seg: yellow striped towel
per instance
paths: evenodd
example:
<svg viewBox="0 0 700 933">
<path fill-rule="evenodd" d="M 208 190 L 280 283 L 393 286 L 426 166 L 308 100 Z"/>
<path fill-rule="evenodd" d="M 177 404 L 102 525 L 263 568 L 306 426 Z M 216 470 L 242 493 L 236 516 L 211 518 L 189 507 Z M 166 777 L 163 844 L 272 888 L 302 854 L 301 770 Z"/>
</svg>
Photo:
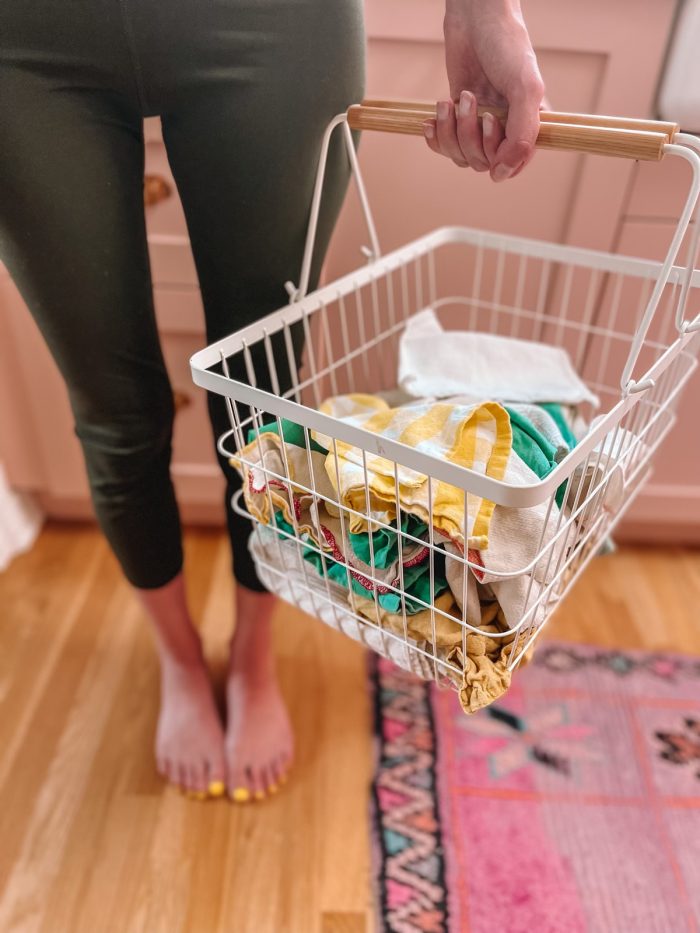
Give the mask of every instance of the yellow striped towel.
<svg viewBox="0 0 700 933">
<path fill-rule="evenodd" d="M 401 508 L 426 522 L 430 521 L 430 484 L 432 488 L 433 526 L 460 548 L 487 549 L 488 531 L 494 503 L 467 492 L 465 529 L 465 490 L 437 480 L 429 481 L 427 475 L 368 452 L 317 432 L 312 432 L 315 440 L 329 451 L 325 469 L 342 505 L 358 513 L 349 515 L 350 532 L 366 532 L 375 517 L 390 523 L 396 519 L 397 480 Z M 469 405 L 427 401 L 391 408 L 381 399 L 371 396 L 346 396 L 329 397 L 319 408 L 324 413 L 357 425 L 368 431 L 400 442 L 432 456 L 498 479 L 504 476 L 512 444 L 509 414 L 499 403 L 491 402 Z"/>
</svg>

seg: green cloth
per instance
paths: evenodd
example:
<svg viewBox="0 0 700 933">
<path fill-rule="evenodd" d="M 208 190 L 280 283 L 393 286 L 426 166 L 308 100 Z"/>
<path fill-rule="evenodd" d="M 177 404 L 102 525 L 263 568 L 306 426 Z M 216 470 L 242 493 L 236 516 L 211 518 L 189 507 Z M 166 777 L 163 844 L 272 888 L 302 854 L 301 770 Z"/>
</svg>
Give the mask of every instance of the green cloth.
<svg viewBox="0 0 700 933">
<path fill-rule="evenodd" d="M 540 407 L 546 411 L 554 420 L 570 450 L 577 446 L 577 439 L 573 433 L 570 426 L 563 413 L 561 405 L 557 403 L 540 403 Z"/>
<path fill-rule="evenodd" d="M 510 418 L 512 431 L 512 448 L 528 467 L 542 480 L 558 465 L 555 459 L 556 449 L 551 443 L 533 424 L 529 419 L 505 405 Z M 576 446 L 577 441 L 565 419 L 560 405 L 552 402 L 539 404 L 553 419 L 570 449 Z M 566 488 L 566 482 L 557 489 L 556 496 L 557 504 L 561 509 Z"/>
<path fill-rule="evenodd" d="M 285 442 L 297 447 L 306 448 L 304 427 L 286 419 L 281 419 L 282 435 Z M 260 427 L 260 433 L 270 432 L 279 435 L 279 430 L 278 421 L 275 420 Z M 324 454 L 328 453 L 327 449 L 323 447 L 310 437 L 311 445 L 311 450 L 317 452 Z M 256 440 L 257 434 L 256 430 L 252 428 L 248 430 L 248 443 L 252 443 Z"/>
<path fill-rule="evenodd" d="M 556 465 L 555 457 L 556 449 L 544 435 L 534 426 L 530 420 L 515 410 L 505 406 L 510 418 L 513 438 L 512 448 L 525 463 L 540 479 L 546 477 Z"/>
<path fill-rule="evenodd" d="M 374 565 L 380 569 L 385 569 L 397 560 L 399 551 L 398 536 L 395 530 L 381 529 L 372 533 L 372 544 L 374 551 Z M 367 532 L 349 534 L 350 544 L 355 555 L 367 565 L 371 565 L 371 559 L 370 540 Z M 401 531 L 419 539 L 423 537 L 429 526 L 414 516 L 403 512 L 401 518 Z M 405 539 L 404 548 L 412 547 L 414 542 Z"/>
<path fill-rule="evenodd" d="M 445 571 L 445 559 L 442 551 L 436 550 L 434 560 L 433 597 L 430 593 L 430 563 L 428 559 L 419 564 L 404 568 L 404 585 L 406 613 L 412 615 L 424 610 L 426 606 L 409 599 L 413 596 L 429 605 L 448 587 Z M 326 574 L 329 580 L 347 589 L 349 579 L 353 592 L 366 598 L 372 598 L 372 592 L 365 587 L 342 565 L 329 556 L 325 555 Z M 378 603 L 385 610 L 391 613 L 402 613 L 401 594 L 391 591 L 378 594 Z M 324 576 L 324 560 L 318 551 L 307 544 L 303 549 L 303 558 L 315 567 L 320 575 Z M 275 522 L 277 527 L 291 535 L 295 534 L 293 526 L 286 522 L 281 512 L 275 512 Z M 351 535 L 352 539 L 368 538 L 367 533 Z M 364 544 L 369 554 L 369 545 L 367 540 Z M 390 537 L 391 533 L 387 531 L 386 536 Z"/>
</svg>

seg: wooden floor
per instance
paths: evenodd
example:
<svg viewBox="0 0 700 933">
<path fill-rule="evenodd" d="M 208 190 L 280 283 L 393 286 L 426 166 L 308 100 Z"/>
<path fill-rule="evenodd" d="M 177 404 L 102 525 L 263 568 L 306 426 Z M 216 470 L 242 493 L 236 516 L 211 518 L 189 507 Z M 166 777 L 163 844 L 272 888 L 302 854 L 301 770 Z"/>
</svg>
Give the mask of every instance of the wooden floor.
<svg viewBox="0 0 700 933">
<path fill-rule="evenodd" d="M 368 933 L 372 932 L 367 827 L 367 788 L 372 758 L 364 654 L 354 643 L 289 609 L 280 607 L 276 620 L 281 674 L 297 734 L 298 754 L 293 778 L 278 797 L 254 807 L 235 807 L 223 801 L 196 803 L 165 787 L 154 772 L 151 755 L 157 706 L 156 665 L 141 613 L 97 532 L 85 527 L 52 526 L 31 553 L 18 559 L 0 579 L 0 925 L 1 933 Z M 663 549 L 623 551 L 594 563 L 547 630 L 547 637 L 593 642 L 609 646 L 671 649 L 700 654 L 700 552 Z M 218 682 L 232 614 L 227 546 L 218 532 L 191 532 L 186 539 L 191 599 Z"/>
</svg>

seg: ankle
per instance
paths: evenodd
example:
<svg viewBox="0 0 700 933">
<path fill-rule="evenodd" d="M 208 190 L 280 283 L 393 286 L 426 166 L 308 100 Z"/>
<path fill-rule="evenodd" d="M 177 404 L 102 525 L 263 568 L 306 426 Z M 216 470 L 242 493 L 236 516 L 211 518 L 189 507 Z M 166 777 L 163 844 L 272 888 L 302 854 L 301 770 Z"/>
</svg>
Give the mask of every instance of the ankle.
<svg viewBox="0 0 700 933">
<path fill-rule="evenodd" d="M 191 675 L 202 670 L 205 666 L 205 662 L 202 644 L 199 636 L 193 633 L 192 639 L 176 644 L 165 645 L 157 640 L 157 651 L 162 672 L 183 675 Z"/>
</svg>

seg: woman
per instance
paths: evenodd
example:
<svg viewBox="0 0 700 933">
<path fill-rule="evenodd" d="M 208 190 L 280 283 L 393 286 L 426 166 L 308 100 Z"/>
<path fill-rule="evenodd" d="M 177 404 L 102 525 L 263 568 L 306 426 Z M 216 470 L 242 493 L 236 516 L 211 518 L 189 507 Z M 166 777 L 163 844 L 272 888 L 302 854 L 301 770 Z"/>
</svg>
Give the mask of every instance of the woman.
<svg viewBox="0 0 700 933">
<path fill-rule="evenodd" d="M 169 474 L 173 401 L 155 327 L 143 208 L 143 117 L 157 114 L 186 216 L 203 297 L 208 341 L 215 341 L 284 303 L 283 283 L 298 274 L 320 138 L 329 118 L 363 97 L 364 53 L 361 0 L 45 0 L 5 0 L 0 9 L 0 254 L 37 321 L 66 382 L 100 525 L 152 623 L 163 679 L 156 742 L 157 769 L 169 781 L 200 797 L 228 793 L 238 802 L 262 798 L 283 782 L 292 763 L 293 738 L 275 675 L 270 624 L 274 600 L 259 583 L 246 544 L 249 528 L 229 507 L 239 477 L 224 461 L 226 504 L 236 580 L 236 624 L 228 666 L 226 726 L 219 720 L 197 632 L 186 607 L 178 511 Z M 444 23 L 451 99 L 438 103 L 437 119 L 425 122 L 426 143 L 435 151 L 500 181 L 517 174 L 532 156 L 543 88 L 517 0 L 448 0 Z M 313 287 L 345 190 L 348 172 L 340 145 L 334 146 L 329 162 Z M 505 129 L 493 117 L 477 122 L 475 102 L 511 107 Z M 215 438 L 228 426 L 222 398 L 208 399 Z"/>
</svg>

